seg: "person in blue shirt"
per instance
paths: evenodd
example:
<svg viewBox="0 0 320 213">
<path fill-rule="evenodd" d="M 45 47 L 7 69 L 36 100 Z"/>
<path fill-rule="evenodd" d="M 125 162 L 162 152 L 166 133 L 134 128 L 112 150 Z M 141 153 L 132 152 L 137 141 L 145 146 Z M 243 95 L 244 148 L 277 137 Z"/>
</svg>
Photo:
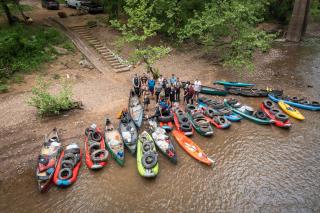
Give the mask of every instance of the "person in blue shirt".
<svg viewBox="0 0 320 213">
<path fill-rule="evenodd" d="M 155 81 L 152 76 L 148 81 L 148 88 L 150 92 L 152 97 L 153 97 L 154 93 L 155 83 Z"/>
<path fill-rule="evenodd" d="M 171 75 L 173 76 L 169 79 L 171 86 L 175 86 L 175 85 L 177 81 L 177 80 L 174 74 Z"/>
</svg>

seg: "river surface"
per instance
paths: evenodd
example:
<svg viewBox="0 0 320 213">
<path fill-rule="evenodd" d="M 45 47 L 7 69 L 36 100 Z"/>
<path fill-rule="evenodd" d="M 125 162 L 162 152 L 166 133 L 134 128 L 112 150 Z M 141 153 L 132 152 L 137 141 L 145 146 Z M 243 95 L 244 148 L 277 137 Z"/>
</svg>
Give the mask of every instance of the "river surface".
<svg viewBox="0 0 320 213">
<path fill-rule="evenodd" d="M 106 168 L 101 171 L 95 172 L 89 171 L 83 162 L 77 182 L 72 186 L 66 189 L 59 189 L 53 186 L 48 193 L 40 194 L 37 190 L 33 168 L 29 166 L 24 171 L 24 176 L 13 177 L 10 181 L 0 182 L 0 212 L 267 212 L 320 212 L 320 113 L 301 110 L 307 119 L 303 123 L 291 119 L 293 126 L 291 130 L 285 130 L 272 126 L 261 126 L 245 120 L 239 123 L 233 123 L 229 130 L 216 130 L 213 138 L 206 138 L 196 135 L 192 138 L 217 164 L 213 167 L 208 167 L 197 162 L 191 158 L 175 143 L 179 161 L 177 165 L 173 165 L 160 154 L 160 173 L 156 179 L 146 180 L 138 175 L 135 158 L 127 153 L 125 166 L 121 169 L 111 158 Z M 256 79 L 258 83 L 283 87 L 287 93 L 292 95 L 296 94 L 313 97 L 319 100 L 320 84 L 320 47 L 312 44 L 296 45 L 282 45 L 281 49 L 285 51 L 285 56 L 268 65 L 268 69 L 277 73 L 268 79 Z M 240 98 L 243 102 L 257 108 L 263 99 L 259 98 Z M 231 74 L 225 74 L 226 79 L 231 77 Z M 75 140 L 81 143 L 80 138 Z"/>
</svg>

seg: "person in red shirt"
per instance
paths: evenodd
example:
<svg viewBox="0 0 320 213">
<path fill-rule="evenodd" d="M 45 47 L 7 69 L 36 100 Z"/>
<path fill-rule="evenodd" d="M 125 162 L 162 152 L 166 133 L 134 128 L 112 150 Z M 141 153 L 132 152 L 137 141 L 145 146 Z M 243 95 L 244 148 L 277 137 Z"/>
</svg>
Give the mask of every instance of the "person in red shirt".
<svg viewBox="0 0 320 213">
<path fill-rule="evenodd" d="M 186 97 L 186 102 L 188 105 L 190 101 L 192 105 L 194 103 L 195 91 L 193 87 L 194 86 L 190 84 L 188 87 Z"/>
</svg>

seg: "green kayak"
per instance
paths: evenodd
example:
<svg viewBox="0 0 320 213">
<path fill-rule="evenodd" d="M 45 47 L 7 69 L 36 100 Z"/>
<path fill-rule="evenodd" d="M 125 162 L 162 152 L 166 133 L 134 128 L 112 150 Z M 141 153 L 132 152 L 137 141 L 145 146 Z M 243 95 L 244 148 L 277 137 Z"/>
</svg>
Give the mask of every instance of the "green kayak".
<svg viewBox="0 0 320 213">
<path fill-rule="evenodd" d="M 188 117 L 195 130 L 201 135 L 204 136 L 209 136 L 213 135 L 213 129 L 210 124 L 200 111 L 198 111 L 194 105 L 189 104 L 189 105 L 186 106 L 187 117 Z"/>
<path fill-rule="evenodd" d="M 201 86 L 201 90 L 200 93 L 210 95 L 225 96 L 229 93 L 226 90 L 212 87 L 205 86 Z M 187 83 L 187 82 L 182 81 L 183 89 Z"/>
<path fill-rule="evenodd" d="M 258 113 L 259 113 L 261 118 L 259 118 L 257 117 L 246 113 L 241 110 L 238 110 L 241 108 L 235 108 L 230 105 L 227 100 L 228 99 L 224 99 L 224 105 L 229 108 L 235 113 L 238 114 L 243 117 L 258 124 L 265 125 L 267 125 L 273 123 L 273 121 L 267 118 L 267 116 L 265 114 L 261 115 L 262 113 L 259 111 L 255 112 Z"/>
<path fill-rule="evenodd" d="M 145 131 L 139 135 L 139 137 L 137 147 L 137 163 L 138 171 L 141 176 L 149 178 L 156 177 L 159 171 L 158 156 L 156 150 L 155 144 L 152 137 Z"/>
<path fill-rule="evenodd" d="M 211 87 L 203 86 L 202 87 L 200 93 L 204 94 L 213 95 L 221 96 L 225 96 L 229 93 L 225 90 L 219 89 Z"/>
</svg>

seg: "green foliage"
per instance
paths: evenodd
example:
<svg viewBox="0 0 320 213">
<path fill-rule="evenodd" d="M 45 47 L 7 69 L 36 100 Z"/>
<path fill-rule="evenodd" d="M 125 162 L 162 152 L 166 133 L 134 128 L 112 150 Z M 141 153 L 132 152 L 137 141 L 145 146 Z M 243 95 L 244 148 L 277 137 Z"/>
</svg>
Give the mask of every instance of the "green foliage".
<svg viewBox="0 0 320 213">
<path fill-rule="evenodd" d="M 32 88 L 32 93 L 33 95 L 28 102 L 30 105 L 35 107 L 38 109 L 38 113 L 40 116 L 49 115 L 55 115 L 59 114 L 63 111 L 69 110 L 74 108 L 75 107 L 75 103 L 72 98 L 72 89 L 71 85 L 67 82 L 63 82 L 62 87 L 59 93 L 55 95 L 54 95 L 49 92 L 50 82 L 45 82 L 40 78 L 36 80 L 38 81 L 36 86 Z"/>
<path fill-rule="evenodd" d="M 63 48 L 69 51 L 70 52 L 75 52 L 76 50 L 75 46 L 74 45 L 71 41 L 67 40 L 69 41 L 64 42 L 61 46 Z"/>
<path fill-rule="evenodd" d="M 117 41 L 120 46 L 126 43 L 130 43 L 135 45 L 136 49 L 134 53 L 129 60 L 133 62 L 143 61 L 147 66 L 147 71 L 155 74 L 154 70 L 152 66 L 156 61 L 170 52 L 170 49 L 161 45 L 159 46 L 152 46 L 147 43 L 152 38 L 157 35 L 157 32 L 165 25 L 160 23 L 153 13 L 155 5 L 152 0 L 126 0 L 126 3 L 124 7 L 124 10 L 128 17 L 127 23 L 123 24 L 116 20 L 111 21 L 112 26 L 118 29 L 122 32 L 122 37 Z"/>
<path fill-rule="evenodd" d="M 243 68 L 249 70 L 253 69 L 252 59 L 255 48 L 265 51 L 270 47 L 270 43 L 273 37 L 272 35 L 267 35 L 265 32 L 259 31 L 255 28 L 255 25 L 263 20 L 263 15 L 268 4 L 268 2 L 259 2 L 248 0 L 228 1 L 222 0 L 207 4 L 204 11 L 200 14 L 196 14 L 194 18 L 190 19 L 178 35 L 182 42 L 187 39 L 192 39 L 203 44 L 204 45 L 218 52 L 224 61 L 224 65 L 230 65 L 237 69 Z"/>
<path fill-rule="evenodd" d="M 10 3 L 7 4 L 7 5 L 10 11 L 11 12 L 13 13 L 11 14 L 18 14 L 19 12 L 19 10 L 16 4 Z M 20 6 L 23 12 L 25 12 L 32 11 L 33 9 L 33 7 L 29 5 L 24 4 L 20 4 Z M 4 8 L 0 7 L 0 13 L 3 13 L 3 9 Z"/>
<path fill-rule="evenodd" d="M 0 82 L 0 93 L 3 93 L 8 92 L 8 88 L 9 89 L 7 84 Z"/>
<path fill-rule="evenodd" d="M 36 27 L 20 25 L 14 25 L 16 26 L 6 27 L 0 28 L 0 79 L 7 79 L 16 73 L 25 72 L 29 72 L 37 69 L 42 63 L 50 61 L 56 58 L 56 54 L 54 48 L 51 47 L 54 45 L 61 45 L 68 49 L 75 49 L 71 45 L 68 39 L 53 28 L 41 27 Z"/>
<path fill-rule="evenodd" d="M 318 0 L 314 0 L 312 1 L 311 10 L 311 16 L 315 18 L 316 19 L 320 19 L 320 1 Z"/>
</svg>

